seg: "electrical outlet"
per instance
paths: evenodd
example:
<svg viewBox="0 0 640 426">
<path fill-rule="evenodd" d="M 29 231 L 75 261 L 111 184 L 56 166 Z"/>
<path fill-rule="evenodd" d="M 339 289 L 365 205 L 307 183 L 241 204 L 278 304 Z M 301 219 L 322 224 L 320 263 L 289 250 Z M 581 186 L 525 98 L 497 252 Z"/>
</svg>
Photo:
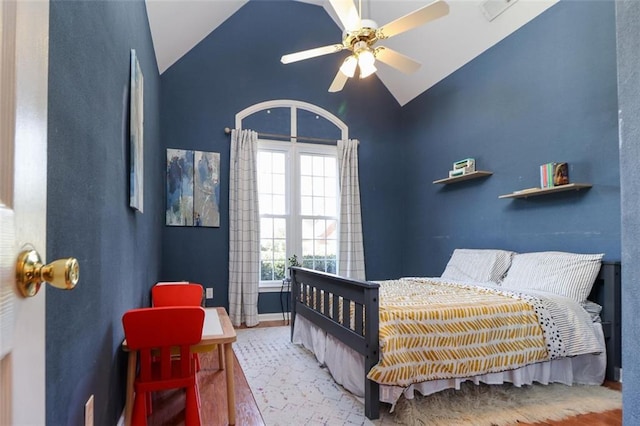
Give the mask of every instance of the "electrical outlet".
<svg viewBox="0 0 640 426">
<path fill-rule="evenodd" d="M 94 426 L 94 395 L 91 395 L 87 401 L 85 405 L 85 426 Z"/>
<path fill-rule="evenodd" d="M 212 299 L 213 297 L 213 288 L 206 288 L 206 298 L 208 299 Z"/>
</svg>

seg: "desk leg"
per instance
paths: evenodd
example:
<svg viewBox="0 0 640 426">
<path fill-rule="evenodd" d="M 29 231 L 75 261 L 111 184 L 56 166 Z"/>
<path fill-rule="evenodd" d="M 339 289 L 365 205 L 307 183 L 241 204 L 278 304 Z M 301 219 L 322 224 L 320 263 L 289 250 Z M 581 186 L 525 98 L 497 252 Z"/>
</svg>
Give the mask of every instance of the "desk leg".
<svg viewBox="0 0 640 426">
<path fill-rule="evenodd" d="M 219 369 L 223 370 L 225 369 L 224 346 L 226 345 L 219 344 L 218 347 Z"/>
<path fill-rule="evenodd" d="M 225 356 L 225 360 L 227 389 L 228 411 L 229 425 L 235 425 L 235 402 L 234 369 L 233 352 L 231 343 L 224 343 Z"/>
<path fill-rule="evenodd" d="M 126 391 L 125 414 L 125 426 L 130 426 L 131 424 L 133 406 L 134 390 L 134 384 L 136 372 L 137 358 L 137 351 L 130 351 L 128 358 L 127 378 Z"/>
</svg>

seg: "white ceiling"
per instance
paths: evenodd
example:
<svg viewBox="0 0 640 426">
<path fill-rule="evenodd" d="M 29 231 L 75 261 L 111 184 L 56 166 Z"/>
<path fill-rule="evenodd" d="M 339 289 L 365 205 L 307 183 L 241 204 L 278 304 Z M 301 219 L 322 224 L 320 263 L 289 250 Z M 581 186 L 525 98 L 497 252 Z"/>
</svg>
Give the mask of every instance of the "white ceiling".
<svg viewBox="0 0 640 426">
<path fill-rule="evenodd" d="M 446 16 L 376 44 L 390 47 L 420 62 L 422 66 L 417 72 L 408 76 L 382 63 L 378 64 L 377 76 L 400 104 L 404 105 L 519 28 L 553 5 L 559 0 L 448 0 L 451 12 Z M 149 23 L 159 69 L 161 74 L 247 2 L 244 0 L 146 0 Z M 385 24 L 431 2 L 431 0 L 362 0 L 362 18 L 373 19 L 380 26 Z M 336 43 L 341 43 L 341 27 L 333 9 L 327 0 L 298 0 L 322 6 L 337 24 Z M 485 16 L 481 6 L 488 1 L 494 6 L 509 5 L 507 9 L 490 22 Z"/>
</svg>

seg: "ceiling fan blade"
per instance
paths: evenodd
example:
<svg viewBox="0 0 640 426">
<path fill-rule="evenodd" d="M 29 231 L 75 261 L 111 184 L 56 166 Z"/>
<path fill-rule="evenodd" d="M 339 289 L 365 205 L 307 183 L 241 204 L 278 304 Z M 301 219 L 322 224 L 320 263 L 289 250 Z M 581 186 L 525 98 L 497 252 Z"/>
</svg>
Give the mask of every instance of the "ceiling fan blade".
<svg viewBox="0 0 640 426">
<path fill-rule="evenodd" d="M 344 49 L 344 45 L 340 44 L 334 44 L 302 51 L 284 55 L 281 58 L 281 63 L 286 64 L 319 56 L 338 52 Z"/>
<path fill-rule="evenodd" d="M 407 74 L 413 73 L 421 67 L 420 63 L 392 49 L 382 46 L 375 49 L 375 57 L 380 61 Z"/>
<path fill-rule="evenodd" d="M 330 3 L 334 9 L 343 26 L 343 29 L 348 30 L 355 30 L 360 28 L 360 17 L 356 8 L 352 0 L 330 0 Z"/>
<path fill-rule="evenodd" d="M 339 70 L 338 71 L 329 89 L 328 88 L 328 92 L 338 92 L 342 90 L 346 83 L 348 79 L 348 77 Z"/>
<path fill-rule="evenodd" d="M 377 31 L 377 35 L 379 39 L 383 39 L 388 38 L 417 27 L 426 23 L 444 16 L 449 13 L 449 5 L 444 1 L 438 0 L 432 3 L 414 11 L 387 24 L 380 27 Z"/>
</svg>

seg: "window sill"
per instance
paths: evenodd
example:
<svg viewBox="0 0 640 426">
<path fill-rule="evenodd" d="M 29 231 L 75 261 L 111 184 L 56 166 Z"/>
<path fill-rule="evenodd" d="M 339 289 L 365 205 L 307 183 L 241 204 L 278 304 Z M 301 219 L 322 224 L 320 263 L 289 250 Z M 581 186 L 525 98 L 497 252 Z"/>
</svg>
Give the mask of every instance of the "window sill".
<svg viewBox="0 0 640 426">
<path fill-rule="evenodd" d="M 259 287 L 259 293 L 279 293 L 282 291 L 289 291 L 289 289 L 285 286 L 284 288 L 282 282 L 276 281 L 277 282 L 272 282 L 260 284 Z"/>
</svg>

